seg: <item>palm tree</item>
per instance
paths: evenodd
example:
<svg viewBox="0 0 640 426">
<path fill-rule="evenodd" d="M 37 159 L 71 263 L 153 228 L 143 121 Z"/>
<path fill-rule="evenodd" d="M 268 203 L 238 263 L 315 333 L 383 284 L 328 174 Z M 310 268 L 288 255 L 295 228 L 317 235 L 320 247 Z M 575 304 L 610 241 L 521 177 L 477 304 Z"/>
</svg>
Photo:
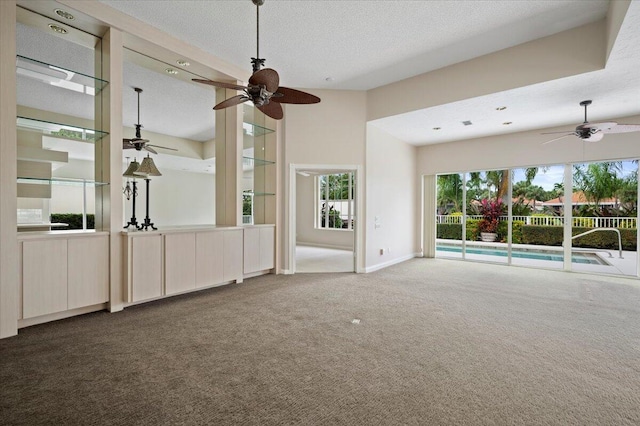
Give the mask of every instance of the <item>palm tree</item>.
<svg viewBox="0 0 640 426">
<path fill-rule="evenodd" d="M 445 208 L 449 204 L 453 204 L 453 211 L 457 212 L 461 211 L 463 189 L 462 184 L 462 178 L 460 174 L 450 174 L 448 175 L 438 175 L 437 180 L 437 184 L 438 188 L 437 197 L 438 206 Z"/>
</svg>

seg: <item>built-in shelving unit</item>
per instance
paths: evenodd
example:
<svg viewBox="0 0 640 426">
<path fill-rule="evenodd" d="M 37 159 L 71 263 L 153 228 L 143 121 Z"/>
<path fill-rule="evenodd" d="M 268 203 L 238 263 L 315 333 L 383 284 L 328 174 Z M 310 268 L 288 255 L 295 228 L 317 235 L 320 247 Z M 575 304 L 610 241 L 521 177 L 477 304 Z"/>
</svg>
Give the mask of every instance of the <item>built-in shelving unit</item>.
<svg viewBox="0 0 640 426">
<path fill-rule="evenodd" d="M 45 136 L 51 136 L 74 140 L 89 142 L 96 142 L 100 140 L 109 133 L 99 130 L 93 129 L 66 124 L 26 117 L 17 116 L 17 129 L 19 130 L 38 132 Z"/>
<path fill-rule="evenodd" d="M 245 107 L 243 127 L 243 154 L 242 158 L 243 174 L 243 224 L 266 224 L 266 197 L 275 196 L 275 187 L 274 183 L 276 166 L 274 129 L 266 127 L 264 114 L 252 107 Z"/>
<path fill-rule="evenodd" d="M 94 210 L 95 189 L 109 184 L 101 181 L 102 169 L 96 153 L 101 150 L 100 143 L 109 133 L 100 129 L 99 113 L 101 93 L 110 82 L 90 74 L 94 69 L 99 70 L 95 63 L 96 51 L 100 45 L 98 37 L 92 41 L 79 43 L 78 38 L 87 39 L 92 36 L 69 28 L 71 38 L 62 38 L 46 31 L 43 23 L 37 24 L 43 17 L 36 15 L 30 15 L 23 20 L 27 24 L 19 27 L 16 63 L 18 113 L 16 118 L 17 132 L 17 172 L 18 216 L 19 226 L 21 232 L 33 230 L 33 225 L 48 224 L 50 215 L 54 213 L 72 213 L 86 215 Z M 37 38 L 47 48 L 43 49 L 33 49 L 21 41 L 21 36 L 28 40 Z"/>
</svg>

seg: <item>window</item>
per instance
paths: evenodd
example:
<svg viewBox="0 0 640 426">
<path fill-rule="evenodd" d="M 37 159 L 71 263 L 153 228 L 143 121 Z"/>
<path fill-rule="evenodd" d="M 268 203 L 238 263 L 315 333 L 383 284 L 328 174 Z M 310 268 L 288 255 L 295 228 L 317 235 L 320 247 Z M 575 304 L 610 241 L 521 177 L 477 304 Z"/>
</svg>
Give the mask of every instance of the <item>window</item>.
<svg viewBox="0 0 640 426">
<path fill-rule="evenodd" d="M 316 177 L 316 211 L 315 226 L 318 229 L 338 229 L 353 230 L 355 217 L 354 201 L 355 187 L 354 175 L 351 171 L 347 173 L 320 175 Z"/>
</svg>

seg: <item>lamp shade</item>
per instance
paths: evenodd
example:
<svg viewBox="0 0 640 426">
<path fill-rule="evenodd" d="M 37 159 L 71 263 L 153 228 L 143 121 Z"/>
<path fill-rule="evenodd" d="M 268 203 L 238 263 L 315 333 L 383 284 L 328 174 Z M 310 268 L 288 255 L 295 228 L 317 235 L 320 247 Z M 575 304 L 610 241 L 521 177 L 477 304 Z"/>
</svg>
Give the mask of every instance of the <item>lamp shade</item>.
<svg viewBox="0 0 640 426">
<path fill-rule="evenodd" d="M 141 176 L 134 174 L 139 168 L 140 166 L 140 162 L 139 164 L 135 158 L 129 165 L 125 172 L 123 173 L 123 177 L 132 178 L 140 178 Z"/>
<path fill-rule="evenodd" d="M 134 173 L 140 177 L 147 178 L 151 176 L 162 176 L 162 175 L 157 168 L 151 157 L 147 156 L 143 160 L 140 166 Z"/>
</svg>

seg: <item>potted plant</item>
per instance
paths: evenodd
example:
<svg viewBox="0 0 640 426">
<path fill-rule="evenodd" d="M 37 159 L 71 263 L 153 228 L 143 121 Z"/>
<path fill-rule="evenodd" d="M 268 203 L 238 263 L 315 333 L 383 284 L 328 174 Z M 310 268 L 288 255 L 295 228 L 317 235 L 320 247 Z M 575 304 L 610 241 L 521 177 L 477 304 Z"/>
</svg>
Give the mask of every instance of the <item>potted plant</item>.
<svg viewBox="0 0 640 426">
<path fill-rule="evenodd" d="M 485 242 L 494 242 L 497 238 L 497 230 L 500 216 L 502 215 L 503 207 L 502 199 L 493 200 L 483 199 L 479 208 L 480 213 L 483 217 L 478 223 L 478 228 L 480 232 L 481 240 Z"/>
</svg>

